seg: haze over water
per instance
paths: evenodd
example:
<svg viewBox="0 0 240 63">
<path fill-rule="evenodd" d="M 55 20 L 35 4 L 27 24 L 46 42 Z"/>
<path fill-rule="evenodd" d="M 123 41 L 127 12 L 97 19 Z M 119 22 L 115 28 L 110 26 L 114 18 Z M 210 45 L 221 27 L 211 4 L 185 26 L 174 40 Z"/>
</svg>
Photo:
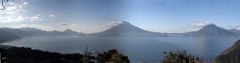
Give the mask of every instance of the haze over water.
<svg viewBox="0 0 240 63">
<path fill-rule="evenodd" d="M 211 59 L 215 57 L 215 56 L 219 54 L 227 48 L 229 48 L 237 39 L 238 38 L 222 37 L 209 38 L 197 37 L 148 37 L 144 38 L 138 37 L 110 37 L 106 38 L 102 37 L 90 37 L 70 36 L 42 36 L 38 37 L 29 37 L 21 39 L 11 41 L 3 43 L 5 45 L 9 45 L 21 47 L 30 47 L 34 49 L 37 49 L 51 51 L 65 53 L 83 53 L 83 51 L 86 47 L 87 46 L 90 48 L 96 49 L 98 51 L 105 51 L 109 49 L 117 49 L 124 54 L 128 55 L 131 61 L 135 62 L 142 61 L 155 62 L 159 62 L 162 57 L 163 53 L 163 51 L 170 51 L 181 50 L 185 50 L 191 54 L 201 57 L 205 59 Z"/>
</svg>

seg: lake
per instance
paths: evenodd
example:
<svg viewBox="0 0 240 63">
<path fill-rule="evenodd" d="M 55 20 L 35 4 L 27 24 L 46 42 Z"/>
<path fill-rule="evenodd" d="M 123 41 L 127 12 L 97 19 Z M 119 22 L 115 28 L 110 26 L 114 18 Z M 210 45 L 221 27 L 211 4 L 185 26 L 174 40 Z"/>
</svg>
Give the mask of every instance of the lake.
<svg viewBox="0 0 240 63">
<path fill-rule="evenodd" d="M 83 50 L 88 46 L 89 48 L 96 49 L 95 51 L 100 51 L 98 52 L 106 51 L 110 49 L 116 49 L 120 51 L 122 53 L 130 57 L 131 62 L 147 61 L 148 62 L 159 62 L 163 56 L 163 51 L 168 51 L 181 50 L 185 50 L 189 53 L 203 58 L 206 60 L 209 60 L 213 58 L 218 55 L 226 49 L 233 45 L 237 40 L 237 38 L 223 37 L 219 38 L 213 38 L 193 37 L 143 37 L 145 38 L 137 37 L 90 37 L 70 36 L 40 36 L 36 37 L 29 37 L 11 41 L 9 41 L 1 44 L 6 45 L 8 45 L 20 47 L 30 47 L 34 49 L 37 49 L 51 51 L 65 53 L 83 53 Z"/>
</svg>

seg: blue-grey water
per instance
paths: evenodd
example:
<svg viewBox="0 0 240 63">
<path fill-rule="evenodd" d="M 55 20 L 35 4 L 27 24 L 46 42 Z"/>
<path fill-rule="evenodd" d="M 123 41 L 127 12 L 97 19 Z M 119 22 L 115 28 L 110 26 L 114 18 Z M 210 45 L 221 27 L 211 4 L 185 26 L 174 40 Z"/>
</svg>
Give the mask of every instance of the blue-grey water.
<svg viewBox="0 0 240 63">
<path fill-rule="evenodd" d="M 163 57 L 163 51 L 172 51 L 180 49 L 181 50 L 185 50 L 191 54 L 204 58 L 206 60 L 210 60 L 221 53 L 222 52 L 227 48 L 228 48 L 233 45 L 237 38 L 223 37 L 219 38 L 213 38 L 193 37 L 150 37 L 146 38 L 136 37 L 104 37 L 89 37 L 69 36 L 41 36 L 39 37 L 29 37 L 11 41 L 3 43 L 4 45 L 8 45 L 22 47 L 30 47 L 34 49 L 37 49 L 51 51 L 65 53 L 83 53 L 83 51 L 87 46 L 90 48 L 95 49 L 95 51 L 99 51 L 99 52 L 103 51 L 107 51 L 109 49 L 117 49 L 122 53 L 128 56 L 132 62 L 144 61 L 151 62 L 160 62 L 162 57 Z"/>
</svg>

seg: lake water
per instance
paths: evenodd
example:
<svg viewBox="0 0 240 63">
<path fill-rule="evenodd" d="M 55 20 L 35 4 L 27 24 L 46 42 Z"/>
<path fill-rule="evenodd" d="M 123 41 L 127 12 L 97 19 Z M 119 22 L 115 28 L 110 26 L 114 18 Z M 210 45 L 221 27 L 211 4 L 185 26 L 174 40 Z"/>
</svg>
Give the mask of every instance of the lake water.
<svg viewBox="0 0 240 63">
<path fill-rule="evenodd" d="M 65 53 L 83 53 L 83 51 L 87 46 L 90 48 L 95 49 L 100 52 L 105 51 L 109 49 L 116 49 L 118 50 L 122 53 L 130 57 L 131 62 L 147 61 L 148 62 L 159 62 L 163 56 L 163 51 L 172 51 L 180 49 L 181 50 L 185 50 L 189 53 L 209 60 L 213 58 L 217 55 L 218 55 L 226 49 L 233 45 L 236 40 L 237 42 L 237 38 L 221 37 L 223 38 L 211 38 L 191 37 L 150 37 L 146 38 L 134 37 L 112 37 L 108 38 L 98 37 L 88 37 L 68 36 L 42 36 L 38 37 L 32 37 L 24 38 L 7 42 L 1 44 L 22 47 L 30 47 L 34 49 L 37 49 L 51 51 Z"/>
</svg>

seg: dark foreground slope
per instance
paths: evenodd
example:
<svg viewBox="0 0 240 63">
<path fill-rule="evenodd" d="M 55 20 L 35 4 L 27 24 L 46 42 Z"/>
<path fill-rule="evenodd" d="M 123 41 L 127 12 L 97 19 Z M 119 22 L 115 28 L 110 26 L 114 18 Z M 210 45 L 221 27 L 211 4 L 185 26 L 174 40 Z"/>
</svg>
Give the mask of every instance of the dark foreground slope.
<svg viewBox="0 0 240 63">
<path fill-rule="evenodd" d="M 238 41 L 231 47 L 226 50 L 220 55 L 215 58 L 214 63 L 240 63 L 240 40 Z"/>
<path fill-rule="evenodd" d="M 83 56 L 80 54 L 63 54 L 52 52 L 43 51 L 30 49 L 31 48 L 25 48 L 21 47 L 21 48 L 16 47 L 2 46 L 0 47 L 2 56 L 5 60 L 2 60 L 2 62 L 15 63 L 81 63 L 81 60 L 80 60 Z"/>
<path fill-rule="evenodd" d="M 77 54 L 79 53 L 71 54 L 64 54 L 53 52 L 44 51 L 38 50 L 34 50 L 30 48 L 19 47 L 15 47 L 9 46 L 0 45 L 0 51 L 2 59 L 3 59 L 1 63 L 130 63 L 130 62 L 127 56 L 125 56 L 117 51 L 116 49 L 108 50 L 107 52 L 103 52 L 103 53 L 98 52 L 97 55 L 92 55 L 91 51 L 88 50 L 88 48 L 85 52 L 84 50 L 84 54 Z"/>
</svg>

